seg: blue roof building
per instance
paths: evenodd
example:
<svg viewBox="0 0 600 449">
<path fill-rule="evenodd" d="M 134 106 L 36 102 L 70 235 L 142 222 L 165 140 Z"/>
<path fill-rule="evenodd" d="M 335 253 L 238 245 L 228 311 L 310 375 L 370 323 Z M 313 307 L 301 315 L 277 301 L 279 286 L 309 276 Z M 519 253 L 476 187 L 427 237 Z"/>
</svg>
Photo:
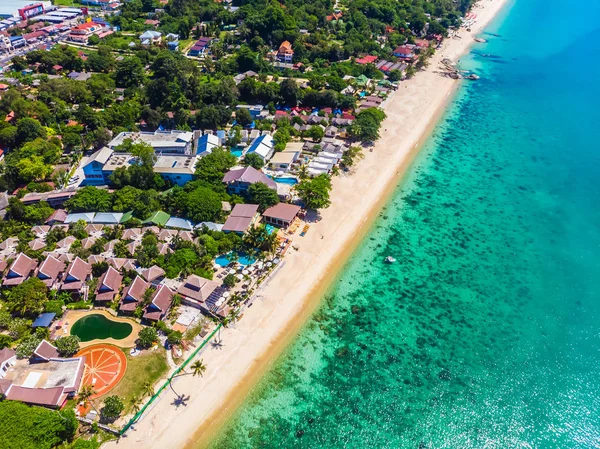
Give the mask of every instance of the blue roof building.
<svg viewBox="0 0 600 449">
<path fill-rule="evenodd" d="M 41 313 L 32 324 L 32 328 L 42 327 L 45 328 L 49 327 L 56 315 L 55 313 Z"/>
</svg>

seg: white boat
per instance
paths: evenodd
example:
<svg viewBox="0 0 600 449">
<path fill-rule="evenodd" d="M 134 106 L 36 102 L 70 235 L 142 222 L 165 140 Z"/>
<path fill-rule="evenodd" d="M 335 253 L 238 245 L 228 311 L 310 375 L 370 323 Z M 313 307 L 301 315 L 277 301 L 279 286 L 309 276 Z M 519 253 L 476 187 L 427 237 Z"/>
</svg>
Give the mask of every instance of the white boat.
<svg viewBox="0 0 600 449">
<path fill-rule="evenodd" d="M 391 256 L 387 256 L 385 260 L 385 262 L 389 263 L 393 263 L 396 262 L 396 259 Z"/>
</svg>

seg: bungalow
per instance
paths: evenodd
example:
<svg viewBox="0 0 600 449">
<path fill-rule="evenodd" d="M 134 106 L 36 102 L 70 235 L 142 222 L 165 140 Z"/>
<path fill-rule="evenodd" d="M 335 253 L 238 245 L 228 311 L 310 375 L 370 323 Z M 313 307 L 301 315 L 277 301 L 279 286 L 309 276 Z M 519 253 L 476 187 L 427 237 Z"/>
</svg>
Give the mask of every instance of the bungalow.
<svg viewBox="0 0 600 449">
<path fill-rule="evenodd" d="M 150 303 L 146 307 L 143 316 L 144 319 L 155 322 L 163 319 L 168 312 L 172 304 L 174 293 L 170 288 L 165 285 L 160 285 L 157 289 L 154 294 Z"/>
<path fill-rule="evenodd" d="M 62 209 L 57 209 L 52 213 L 48 219 L 46 219 L 45 224 L 52 226 L 56 224 L 64 223 L 68 215 L 66 211 Z"/>
<path fill-rule="evenodd" d="M 283 203 L 280 203 L 276 205 L 269 208 L 263 213 L 263 217 L 267 223 L 277 226 L 286 228 L 290 225 L 300 211 L 301 209 L 300 207 L 295 205 Z"/>
<path fill-rule="evenodd" d="M 116 225 L 120 223 L 123 217 L 124 213 L 112 212 L 99 212 L 95 214 L 93 220 L 93 224 L 97 224 Z"/>
<path fill-rule="evenodd" d="M 9 368 L 15 365 L 16 361 L 16 354 L 14 350 L 7 348 L 3 348 L 5 349 L 0 350 L 0 379 L 4 379 Z"/>
<path fill-rule="evenodd" d="M 25 253 L 20 253 L 11 265 L 2 283 L 2 287 L 7 287 L 19 285 L 32 275 L 37 265 L 37 261 L 28 257 Z"/>
<path fill-rule="evenodd" d="M 271 135 L 266 134 L 258 137 L 251 143 L 245 154 L 257 154 L 266 162 L 272 157 L 275 151 L 275 144 L 273 139 Z"/>
<path fill-rule="evenodd" d="M 133 313 L 136 309 L 143 301 L 145 292 L 150 286 L 150 284 L 143 280 L 140 276 L 136 276 L 133 282 L 123 290 L 122 298 L 120 302 L 119 310 L 125 313 Z"/>
<path fill-rule="evenodd" d="M 157 265 L 154 265 L 149 268 L 143 271 L 142 271 L 141 275 L 144 280 L 155 286 L 159 285 L 165 277 L 165 271 Z"/>
<path fill-rule="evenodd" d="M 299 158 L 301 151 L 291 150 L 284 150 L 286 151 L 276 153 L 270 161 L 270 165 L 274 171 L 275 170 L 287 172 L 291 167 Z"/>
<path fill-rule="evenodd" d="M 160 43 L 162 39 L 162 33 L 158 31 L 148 30 L 139 36 L 142 45 L 147 46 Z"/>
<path fill-rule="evenodd" d="M 338 132 L 338 128 L 335 126 L 332 125 L 325 128 L 325 136 L 327 137 L 331 137 L 333 138 L 337 136 Z"/>
<path fill-rule="evenodd" d="M 234 232 L 240 234 L 244 233 L 255 224 L 259 217 L 258 210 L 258 205 L 250 204 L 237 204 L 235 206 L 225 222 L 222 229 L 223 232 Z"/>
<path fill-rule="evenodd" d="M 412 49 L 407 46 L 399 46 L 394 50 L 393 55 L 400 58 L 409 59 L 413 58 L 414 56 Z"/>
<path fill-rule="evenodd" d="M 62 282 L 60 289 L 73 295 L 77 296 L 81 294 L 86 286 L 86 282 L 92 278 L 92 270 L 91 265 L 77 256 L 74 261 L 68 267 Z"/>
<path fill-rule="evenodd" d="M 98 285 L 95 292 L 95 300 L 102 303 L 109 303 L 113 301 L 118 293 L 122 282 L 123 277 L 113 266 L 109 266 L 108 270 L 99 278 Z"/>
<path fill-rule="evenodd" d="M 212 153 L 212 150 L 220 145 L 220 139 L 216 135 L 210 134 L 205 134 L 198 139 L 196 143 L 196 154 L 198 157 L 202 157 Z"/>
<path fill-rule="evenodd" d="M 165 180 L 177 185 L 182 186 L 194 179 L 195 175 L 195 168 L 198 158 L 197 156 L 183 155 L 162 155 L 157 158 L 153 168 L 154 172 L 159 174 Z"/>
<path fill-rule="evenodd" d="M 223 181 L 227 186 L 228 193 L 242 195 L 246 194 L 250 185 L 257 183 L 263 183 L 273 190 L 277 189 L 276 183 L 262 172 L 250 166 L 236 169 L 231 170 L 224 175 Z"/>
<path fill-rule="evenodd" d="M 291 63 L 293 58 L 294 52 L 292 46 L 290 42 L 286 40 L 280 46 L 277 52 L 276 58 L 278 62 L 285 63 Z"/>
<path fill-rule="evenodd" d="M 51 255 L 48 255 L 42 263 L 38 269 L 37 276 L 48 288 L 52 289 L 55 285 L 59 279 L 61 275 L 65 270 L 65 263 L 59 260 Z"/>
<path fill-rule="evenodd" d="M 27 243 L 29 244 L 28 245 L 33 251 L 37 251 L 45 247 L 46 245 L 45 241 L 41 238 L 37 238 Z"/>
<path fill-rule="evenodd" d="M 192 223 L 188 220 L 176 217 L 171 217 L 167 222 L 165 226 L 168 228 L 181 229 L 191 231 L 194 227 Z"/>
<path fill-rule="evenodd" d="M 378 57 L 373 55 L 368 55 L 358 59 L 357 58 L 355 62 L 362 65 L 371 64 L 377 61 Z"/>
<path fill-rule="evenodd" d="M 220 287 L 220 283 L 215 281 L 209 280 L 193 274 L 188 276 L 178 289 L 177 292 L 182 297 L 183 303 L 199 308 L 205 305 L 205 303 L 209 298 L 211 294 Z"/>
<path fill-rule="evenodd" d="M 194 56 L 196 57 L 202 54 L 208 53 L 211 41 L 211 38 L 207 37 L 202 37 L 197 40 L 188 52 L 188 56 Z"/>
</svg>

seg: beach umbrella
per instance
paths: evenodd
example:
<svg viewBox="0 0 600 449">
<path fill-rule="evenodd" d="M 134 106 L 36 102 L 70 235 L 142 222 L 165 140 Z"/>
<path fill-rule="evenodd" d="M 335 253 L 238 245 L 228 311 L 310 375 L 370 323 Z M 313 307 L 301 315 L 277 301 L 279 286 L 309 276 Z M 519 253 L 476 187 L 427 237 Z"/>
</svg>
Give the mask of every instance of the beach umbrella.
<svg viewBox="0 0 600 449">
<path fill-rule="evenodd" d="M 280 260 L 279 258 L 275 258 L 274 260 L 273 258 L 273 263 L 276 264 L 277 264 L 281 261 Z"/>
<path fill-rule="evenodd" d="M 223 298 L 226 298 L 230 296 L 230 292 L 227 291 L 223 293 Z"/>
<path fill-rule="evenodd" d="M 249 275 L 249 270 L 246 270 L 246 269 L 242 271 L 242 274 L 245 275 Z"/>
<path fill-rule="evenodd" d="M 241 274 L 242 273 L 236 275 L 236 277 L 240 280 L 241 280 L 245 277 Z"/>
<path fill-rule="evenodd" d="M 235 274 L 236 272 L 236 270 L 232 268 L 228 271 L 228 274 Z"/>
</svg>

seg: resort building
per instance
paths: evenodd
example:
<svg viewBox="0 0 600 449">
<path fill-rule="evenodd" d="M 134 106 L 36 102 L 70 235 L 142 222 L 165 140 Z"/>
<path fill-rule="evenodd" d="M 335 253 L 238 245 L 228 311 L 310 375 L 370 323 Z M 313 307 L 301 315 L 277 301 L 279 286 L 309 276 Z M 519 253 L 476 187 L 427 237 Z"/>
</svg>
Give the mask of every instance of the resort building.
<svg viewBox="0 0 600 449">
<path fill-rule="evenodd" d="M 108 180 L 103 173 L 103 168 L 113 153 L 113 150 L 107 147 L 102 148 L 91 155 L 83 166 L 83 170 L 85 178 L 85 185 L 102 185 L 106 184 Z"/>
<path fill-rule="evenodd" d="M 102 275 L 99 279 L 95 294 L 95 300 L 102 303 L 110 303 L 114 300 L 120 289 L 123 277 L 113 266 L 109 266 L 108 270 L 104 273 Z"/>
<path fill-rule="evenodd" d="M 293 59 L 294 52 L 292 46 L 290 42 L 286 40 L 280 46 L 277 52 L 276 58 L 278 62 L 285 63 L 291 63 Z"/>
<path fill-rule="evenodd" d="M 29 360 L 16 360 L 11 350 L 4 350 L 0 353 L 0 391 L 8 400 L 17 400 L 28 404 L 56 408 L 61 407 L 70 397 L 74 397 L 80 388 L 85 366 L 83 357 L 62 358 L 55 347 L 44 339 L 38 346 Z M 3 364 L 2 359 L 6 359 Z"/>
<path fill-rule="evenodd" d="M 107 146 L 113 150 L 124 143 L 128 138 L 134 143 L 142 142 L 151 146 L 156 153 L 164 154 L 168 153 L 173 154 L 191 155 L 193 137 L 193 133 L 188 131 L 173 130 L 171 131 L 139 132 L 122 132 L 115 137 Z"/>
<path fill-rule="evenodd" d="M 181 186 L 193 180 L 195 173 L 195 167 L 198 159 L 196 156 L 178 155 L 160 155 L 157 159 L 153 168 L 154 172 L 159 174 L 165 180 Z"/>
<path fill-rule="evenodd" d="M 122 313 L 133 313 L 136 309 L 143 301 L 145 292 L 150 286 L 150 284 L 143 280 L 140 276 L 136 276 L 133 282 L 127 287 L 123 291 L 119 309 Z"/>
<path fill-rule="evenodd" d="M 300 207 L 295 205 L 284 203 L 278 203 L 278 204 L 269 208 L 263 213 L 263 217 L 267 223 L 276 226 L 285 228 L 289 226 L 297 216 L 301 209 Z"/>
<path fill-rule="evenodd" d="M 227 186 L 228 193 L 232 194 L 243 195 L 247 194 L 249 186 L 256 183 L 263 183 L 273 190 L 277 190 L 277 186 L 274 181 L 262 172 L 250 166 L 242 168 L 232 169 L 224 175 L 223 181 Z"/>
<path fill-rule="evenodd" d="M 188 53 L 189 56 L 199 56 L 208 53 L 211 40 L 211 38 L 207 37 L 202 37 L 198 39 L 190 49 Z"/>
<path fill-rule="evenodd" d="M 220 287 L 221 283 L 203 278 L 193 274 L 188 276 L 178 289 L 177 292 L 181 296 L 183 300 L 182 302 L 195 307 L 200 308 L 204 305 L 212 293 Z"/>
<path fill-rule="evenodd" d="M 394 56 L 405 59 L 410 59 L 414 57 L 414 53 L 413 53 L 412 49 L 407 46 L 399 46 L 394 50 L 393 54 Z"/>
<path fill-rule="evenodd" d="M 212 153 L 212 150 L 220 145 L 220 139 L 216 135 L 210 134 L 205 134 L 197 140 L 196 147 L 196 153 L 200 158 L 208 154 Z"/>
<path fill-rule="evenodd" d="M 86 282 L 90 280 L 92 276 L 92 270 L 91 265 L 80 258 L 76 257 L 67 269 L 64 276 L 61 287 L 60 286 L 61 291 L 65 291 L 71 293 L 71 295 L 78 296 L 82 294 L 87 297 L 87 287 Z"/>
<path fill-rule="evenodd" d="M 283 150 L 285 151 L 275 153 L 270 161 L 270 165 L 273 170 L 282 171 L 286 172 L 291 168 L 293 164 L 297 162 L 301 154 L 301 151 L 291 150 Z"/>
<path fill-rule="evenodd" d="M 83 43 L 87 43 L 89 38 L 93 35 L 97 35 L 100 37 L 104 37 L 112 33 L 113 31 L 103 25 L 95 22 L 87 22 L 82 24 L 78 25 L 71 29 L 69 36 L 69 40 L 76 42 Z"/>
<path fill-rule="evenodd" d="M 19 285 L 32 275 L 37 266 L 37 261 L 29 257 L 23 253 L 20 253 L 10 266 L 8 272 L 5 277 L 2 284 L 3 287 L 10 287 Z"/>
<path fill-rule="evenodd" d="M 156 322 L 162 320 L 167 314 L 172 304 L 174 293 L 170 288 L 165 285 L 160 285 L 155 292 L 151 301 L 146 308 L 142 317 L 147 320 Z"/>
<path fill-rule="evenodd" d="M 254 153 L 258 155 L 262 158 L 265 163 L 269 161 L 273 155 L 275 151 L 275 144 L 271 135 L 267 134 L 258 137 L 251 143 L 245 155 Z"/>
<path fill-rule="evenodd" d="M 258 205 L 250 204 L 237 204 L 235 206 L 225 222 L 222 229 L 223 232 L 234 232 L 239 234 L 243 234 L 258 221 L 260 216 L 258 212 Z"/>
<path fill-rule="evenodd" d="M 141 275 L 143 279 L 154 286 L 158 285 L 164 280 L 165 276 L 165 271 L 157 265 L 154 265 L 149 268 L 143 271 L 142 271 Z"/>
<path fill-rule="evenodd" d="M 65 270 L 65 263 L 50 255 L 49 254 L 42 263 L 38 269 L 37 276 L 47 287 L 51 289 L 55 287 L 60 279 L 60 277 Z"/>
<path fill-rule="evenodd" d="M 52 226 L 56 224 L 59 224 L 64 223 L 68 215 L 66 211 L 62 209 L 56 209 L 45 222 L 45 224 Z"/>
<path fill-rule="evenodd" d="M 162 33 L 158 31 L 148 30 L 139 36 L 140 42 L 141 40 L 141 45 L 146 46 L 160 43 L 162 39 Z"/>
</svg>

